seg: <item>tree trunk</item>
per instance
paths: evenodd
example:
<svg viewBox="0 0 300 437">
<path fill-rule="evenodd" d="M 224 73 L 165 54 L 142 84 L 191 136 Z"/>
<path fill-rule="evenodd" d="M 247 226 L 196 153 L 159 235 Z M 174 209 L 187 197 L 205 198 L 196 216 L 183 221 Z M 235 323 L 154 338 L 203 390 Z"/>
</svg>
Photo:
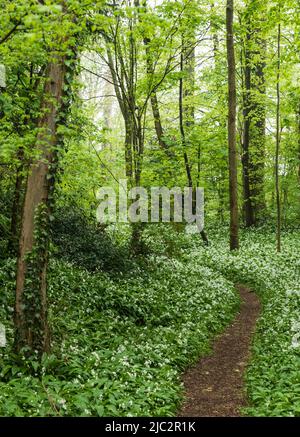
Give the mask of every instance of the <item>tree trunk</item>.
<svg viewBox="0 0 300 437">
<path fill-rule="evenodd" d="M 221 90 L 223 86 L 223 75 L 220 74 L 223 68 L 222 65 L 222 53 L 220 56 L 220 46 L 218 32 L 218 27 L 212 18 L 210 21 L 210 28 L 212 35 L 212 44 L 214 63 L 214 68 L 216 80 L 216 86 L 218 90 Z M 223 161 L 220 168 L 218 178 L 218 204 L 219 202 L 218 211 L 218 215 L 221 223 L 224 224 L 224 212 L 226 209 L 226 188 L 227 178 L 226 174 L 227 166 L 224 167 Z M 223 118 L 223 113 L 220 119 L 220 123 L 225 132 L 226 126 L 226 122 Z M 218 106 L 223 106 L 223 100 L 218 92 L 217 98 Z M 211 14 L 213 15 L 215 12 L 215 5 L 213 1 L 211 4 Z"/>
<path fill-rule="evenodd" d="M 129 114 L 128 115 L 125 120 L 124 118 L 125 124 L 125 171 L 126 177 L 131 187 L 132 185 L 133 187 L 133 152 L 132 148 L 133 142 L 133 135 L 134 125 L 132 120 Z"/>
<path fill-rule="evenodd" d="M 196 211 L 196 203 L 195 188 L 193 184 L 193 180 L 191 168 L 186 148 L 186 129 L 190 128 L 194 123 L 194 107 L 190 104 L 186 106 L 184 104 L 184 98 L 189 97 L 192 92 L 193 94 L 193 86 L 189 89 L 186 87 L 184 87 L 184 81 L 182 76 L 179 81 L 179 126 L 180 130 L 184 161 L 188 184 L 193 190 L 193 215 Z M 190 60 L 183 43 L 182 48 L 180 62 L 180 70 L 182 74 L 185 70 L 187 65 L 190 78 L 192 82 L 194 78 L 194 50 L 190 51 L 191 58 Z M 205 230 L 201 230 L 200 233 L 202 239 L 205 245 L 208 245 L 209 243 Z M 200 155 L 198 158 L 198 165 L 199 177 L 200 175 Z M 184 58 L 184 54 L 186 55 Z"/>
<path fill-rule="evenodd" d="M 253 121 L 252 119 L 250 146 L 251 172 L 252 174 L 250 179 L 251 187 L 251 194 L 254 211 L 254 221 L 257 226 L 263 218 L 266 205 L 265 204 L 264 176 L 265 170 L 265 130 L 266 120 L 265 97 L 265 76 L 264 72 L 265 66 L 264 56 L 265 48 L 265 43 L 259 36 L 262 30 L 255 28 L 254 33 L 256 35 L 255 43 L 256 49 L 254 53 L 254 57 L 259 59 L 255 62 L 251 87 L 254 95 L 252 101 Z"/>
<path fill-rule="evenodd" d="M 276 117 L 276 142 L 275 165 L 275 180 L 276 202 L 277 224 L 276 236 L 277 246 L 277 251 L 280 252 L 281 250 L 281 210 L 280 193 L 279 170 L 279 158 L 281 137 L 280 126 L 280 106 L 281 102 L 280 89 L 281 58 L 281 25 L 279 22 L 278 26 L 277 49 L 277 81 L 276 90 L 277 94 Z"/>
<path fill-rule="evenodd" d="M 300 103 L 298 107 L 297 120 L 297 126 L 298 148 L 298 172 L 297 170 L 299 186 L 300 188 Z"/>
<path fill-rule="evenodd" d="M 244 53 L 245 57 L 245 63 L 243 71 L 244 80 L 243 105 L 243 140 L 242 144 L 243 152 L 242 156 L 243 174 L 244 207 L 245 223 L 247 227 L 254 225 L 258 225 L 263 217 L 265 208 L 264 179 L 265 151 L 265 76 L 264 72 L 265 64 L 265 42 L 262 36 L 262 19 L 260 13 L 265 12 L 265 9 L 257 11 L 255 8 L 254 0 L 250 0 L 246 3 L 245 18 L 245 28 L 246 32 L 245 49 Z"/>
<path fill-rule="evenodd" d="M 234 37 L 233 34 L 233 15 L 234 9 L 233 0 L 227 0 L 226 13 L 226 32 L 227 52 L 228 74 L 228 138 L 229 160 L 229 186 L 230 208 L 230 249 L 234 250 L 239 248 L 239 226 L 238 203 L 237 172 L 237 162 L 236 139 L 236 86 L 235 63 Z"/>
<path fill-rule="evenodd" d="M 251 109 L 250 105 L 251 81 L 251 74 L 250 55 L 249 50 L 246 46 L 245 55 L 244 80 L 243 105 L 243 127 L 242 156 L 243 178 L 244 206 L 245 223 L 247 228 L 254 225 L 254 214 L 251 195 L 250 178 L 250 155 L 249 157 L 250 149 L 250 127 L 251 123 L 250 118 Z M 247 43 L 249 42 L 251 34 L 247 33 Z"/>
<path fill-rule="evenodd" d="M 167 145 L 164 140 L 164 131 L 162 125 L 161 119 L 158 102 L 157 96 L 156 92 L 153 92 L 150 99 L 151 103 L 151 106 L 154 120 L 154 124 L 157 137 L 161 149 L 166 150 L 168 149 Z"/>
<path fill-rule="evenodd" d="M 168 146 L 164 139 L 164 130 L 162 125 L 159 107 L 157 95 L 155 88 L 153 91 L 153 84 L 150 84 L 150 88 L 152 88 L 150 98 L 151 107 L 154 120 L 154 125 L 158 141 L 161 148 L 163 150 L 171 157 L 172 157 L 168 150 Z M 144 37 L 144 42 L 146 54 L 147 73 L 151 81 L 152 80 L 154 73 L 153 60 L 148 47 L 150 42 L 149 38 Z M 146 7 L 146 2 L 144 2 L 144 7 Z"/>
<path fill-rule="evenodd" d="M 183 83 L 183 77 L 180 77 L 179 84 L 179 126 L 181 137 L 181 143 L 183 151 L 183 155 L 187 179 L 189 187 L 193 187 L 193 183 L 192 178 L 191 169 L 186 149 L 186 141 L 184 125 L 184 119 L 183 112 L 184 114 L 183 103 L 184 88 Z M 183 73 L 184 71 L 184 67 L 183 52 L 181 52 L 180 65 L 180 72 Z"/>
<path fill-rule="evenodd" d="M 32 351 L 36 351 L 41 354 L 50 350 L 50 338 L 47 317 L 47 276 L 48 258 L 49 194 L 51 174 L 51 165 L 55 153 L 54 149 L 57 139 L 57 120 L 62 100 L 65 70 L 63 57 L 57 57 L 56 61 L 52 61 L 47 67 L 44 97 L 41 107 L 41 116 L 39 122 L 39 131 L 36 148 L 40 153 L 39 159 L 31 164 L 27 181 L 22 218 L 17 273 L 15 315 L 15 326 L 16 332 L 15 345 L 18 352 L 24 347 Z"/>
</svg>

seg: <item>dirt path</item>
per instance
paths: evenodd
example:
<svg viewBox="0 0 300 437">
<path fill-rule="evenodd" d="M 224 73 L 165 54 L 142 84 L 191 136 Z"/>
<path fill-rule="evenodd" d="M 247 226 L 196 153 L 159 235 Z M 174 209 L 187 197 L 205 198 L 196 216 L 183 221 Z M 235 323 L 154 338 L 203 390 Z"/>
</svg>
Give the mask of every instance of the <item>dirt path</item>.
<svg viewBox="0 0 300 437">
<path fill-rule="evenodd" d="M 177 416 L 185 417 L 240 416 L 239 410 L 247 404 L 244 391 L 243 377 L 245 369 L 250 357 L 250 346 L 260 308 L 259 301 L 255 293 L 250 292 L 250 289 L 242 285 L 236 286 L 239 291 L 242 299 L 241 309 L 233 323 L 215 341 L 212 354 L 203 358 L 194 366 L 187 371 L 183 377 L 186 394 L 186 400 Z"/>
</svg>

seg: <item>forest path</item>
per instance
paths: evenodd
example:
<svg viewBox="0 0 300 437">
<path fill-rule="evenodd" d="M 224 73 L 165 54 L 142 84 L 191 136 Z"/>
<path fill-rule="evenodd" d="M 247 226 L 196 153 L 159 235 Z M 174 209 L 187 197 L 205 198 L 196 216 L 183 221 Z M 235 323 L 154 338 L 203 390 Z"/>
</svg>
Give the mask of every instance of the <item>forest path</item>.
<svg viewBox="0 0 300 437">
<path fill-rule="evenodd" d="M 257 296 L 247 287 L 243 285 L 237 285 L 242 300 L 240 311 L 233 322 L 215 341 L 211 355 L 201 358 L 197 364 L 187 370 L 183 377 L 186 399 L 178 413 L 179 417 L 213 417 L 218 416 L 229 417 L 240 416 L 240 408 L 247 406 L 247 401 L 244 386 L 244 375 L 247 364 L 250 358 L 250 347 L 260 309 L 260 304 Z"/>
</svg>

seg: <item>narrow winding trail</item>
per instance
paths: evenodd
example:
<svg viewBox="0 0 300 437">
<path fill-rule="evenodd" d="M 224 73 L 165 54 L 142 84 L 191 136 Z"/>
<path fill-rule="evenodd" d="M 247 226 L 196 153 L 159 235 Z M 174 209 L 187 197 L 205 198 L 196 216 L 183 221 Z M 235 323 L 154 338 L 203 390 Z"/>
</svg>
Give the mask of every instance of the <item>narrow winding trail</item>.
<svg viewBox="0 0 300 437">
<path fill-rule="evenodd" d="M 242 301 L 240 311 L 233 323 L 216 339 L 213 349 L 212 354 L 201 359 L 196 365 L 192 367 L 184 374 L 183 379 L 185 390 L 185 396 L 186 400 L 178 413 L 178 416 L 185 417 L 209 417 L 220 416 L 227 417 L 240 416 L 240 408 L 246 406 L 247 402 L 244 389 L 244 373 L 250 357 L 250 347 L 260 309 L 259 301 L 255 293 L 251 292 L 250 289 L 242 285 L 237 285 Z"/>
</svg>

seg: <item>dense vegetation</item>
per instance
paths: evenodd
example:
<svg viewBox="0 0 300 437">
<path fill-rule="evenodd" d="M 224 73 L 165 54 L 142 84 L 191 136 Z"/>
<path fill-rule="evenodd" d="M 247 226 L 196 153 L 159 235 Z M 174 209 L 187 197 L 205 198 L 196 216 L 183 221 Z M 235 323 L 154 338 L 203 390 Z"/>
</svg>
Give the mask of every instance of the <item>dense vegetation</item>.
<svg viewBox="0 0 300 437">
<path fill-rule="evenodd" d="M 181 373 L 200 357 L 209 353 L 214 337 L 225 329 L 239 311 L 240 300 L 235 284 L 247 284 L 259 296 L 262 305 L 245 382 L 249 403 L 242 414 L 264 416 L 300 416 L 300 85 L 299 64 L 300 42 L 299 0 L 128 0 L 124 1 L 2 0 L 0 22 L 0 416 L 175 416 L 183 396 Z M 172 197 L 170 220 L 163 221 L 162 197 L 158 203 L 158 222 L 150 223 L 152 204 L 143 209 L 142 195 L 133 192 L 138 186 L 146 196 L 156 187 L 188 189 L 192 192 L 191 212 L 197 216 L 195 195 L 200 186 L 205 191 L 205 227 L 198 229 L 186 219 L 176 220 Z M 134 207 L 138 221 L 112 219 L 101 221 L 97 212 L 102 200 L 100 188 L 108 187 L 117 197 L 105 206 L 119 208 L 125 196 L 129 208 Z"/>
<path fill-rule="evenodd" d="M 11 358 L 2 357 L 1 414 L 12 415 L 65 415 L 168 415 L 175 412 L 181 394 L 178 382 L 180 371 L 191 361 L 208 351 L 209 339 L 231 319 L 237 307 L 238 299 L 231 284 L 220 275 L 207 267 L 160 255 L 152 255 L 146 269 L 136 264 L 131 274 L 122 275 L 118 280 L 101 273 L 92 275 L 69 264 L 53 263 L 50 274 L 49 293 L 52 327 L 54 333 L 52 354 L 42 359 L 41 363 L 30 361 L 11 364 Z M 9 263 L 1 275 L 8 288 L 7 294 L 12 296 L 13 281 L 6 281 L 11 274 L 11 266 Z"/>
<path fill-rule="evenodd" d="M 205 254 L 203 262 L 215 268 L 227 278 L 233 281 L 248 284 L 257 292 L 260 297 L 263 307 L 254 342 L 252 360 L 247 373 L 247 390 L 251 405 L 246 412 L 251 415 L 266 416 L 299 416 L 299 387 L 300 341 L 299 321 L 300 247 L 299 231 L 293 231 L 285 232 L 283 240 L 285 245 L 285 253 L 278 254 L 273 251 L 274 240 L 267 229 L 258 229 L 243 234 L 243 251 L 239 254 L 229 254 L 224 251 L 224 238 L 219 234 L 217 241 L 209 255 Z"/>
<path fill-rule="evenodd" d="M 238 254 L 230 254 L 224 232 L 214 230 L 215 238 L 209 249 L 199 247 L 198 237 L 177 235 L 169 229 L 167 237 L 146 235 L 151 254 L 142 263 L 134 262 L 129 273 L 124 273 L 118 278 L 102 272 L 92 274 L 67 262 L 55 261 L 51 265 L 49 282 L 50 316 L 53 333 L 53 349 L 51 355 L 43 356 L 42 360 L 12 360 L 10 348 L 13 337 L 12 315 L 15 261 L 9 260 L 1 265 L 1 320 L 5 321 L 8 328 L 9 349 L 1 357 L 1 415 L 174 415 L 183 392 L 179 380 L 182 370 L 200 356 L 209 352 L 210 341 L 235 315 L 239 302 L 234 286 L 236 282 L 248 283 L 258 292 L 264 305 L 253 347 L 253 357 L 247 373 L 247 390 L 251 405 L 245 412 L 251 415 L 272 416 L 299 415 L 299 262 L 299 231 L 284 233 L 285 252 L 278 256 L 273 249 L 274 241 L 268 228 L 249 231 L 242 233 L 243 250 Z M 161 251 L 169 243 L 176 245 L 177 257 L 171 256 Z"/>
</svg>

